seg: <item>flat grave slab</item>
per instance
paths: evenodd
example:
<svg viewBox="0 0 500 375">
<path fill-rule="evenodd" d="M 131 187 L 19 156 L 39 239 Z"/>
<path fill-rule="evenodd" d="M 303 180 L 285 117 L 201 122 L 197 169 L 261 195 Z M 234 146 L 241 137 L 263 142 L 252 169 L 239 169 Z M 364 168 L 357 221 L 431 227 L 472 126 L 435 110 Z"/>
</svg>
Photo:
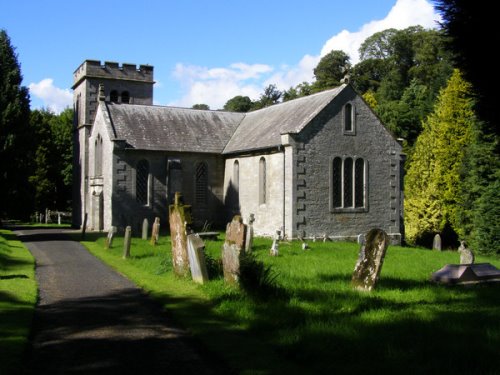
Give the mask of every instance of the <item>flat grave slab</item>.
<svg viewBox="0 0 500 375">
<path fill-rule="evenodd" d="M 475 264 L 459 264 L 461 265 L 448 264 L 431 275 L 431 280 L 438 283 L 451 285 L 460 284 L 472 284 L 490 282 L 500 282 L 500 270 L 490 263 L 479 263 Z"/>
</svg>

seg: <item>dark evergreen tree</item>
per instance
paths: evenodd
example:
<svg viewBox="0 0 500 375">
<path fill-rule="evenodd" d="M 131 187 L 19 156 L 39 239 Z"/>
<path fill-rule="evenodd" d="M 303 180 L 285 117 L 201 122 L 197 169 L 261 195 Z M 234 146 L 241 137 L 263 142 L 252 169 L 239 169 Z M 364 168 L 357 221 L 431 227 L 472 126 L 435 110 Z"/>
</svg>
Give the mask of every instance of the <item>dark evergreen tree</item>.
<svg viewBox="0 0 500 375">
<path fill-rule="evenodd" d="M 232 98 L 227 101 L 224 106 L 223 109 L 227 111 L 236 112 L 248 112 L 252 107 L 252 103 L 251 99 L 247 96 L 243 96 L 239 95 Z"/>
<path fill-rule="evenodd" d="M 28 89 L 22 85 L 22 78 L 21 71 L 14 48 L 5 30 L 0 30 L 0 217 L 27 218 L 32 208 L 32 196 L 27 178 L 31 165 L 33 147 L 31 143 L 35 140 L 30 134 L 29 120 L 30 102 Z"/>
</svg>

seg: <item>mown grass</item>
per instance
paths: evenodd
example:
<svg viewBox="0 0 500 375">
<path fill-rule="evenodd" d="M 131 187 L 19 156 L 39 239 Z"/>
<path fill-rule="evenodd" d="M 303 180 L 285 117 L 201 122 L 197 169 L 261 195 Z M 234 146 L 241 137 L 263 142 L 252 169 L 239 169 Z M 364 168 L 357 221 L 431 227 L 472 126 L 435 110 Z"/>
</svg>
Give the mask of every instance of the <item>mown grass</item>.
<svg viewBox="0 0 500 375">
<path fill-rule="evenodd" d="M 161 301 L 179 323 L 193 333 L 215 356 L 223 359 L 238 373 L 321 373 L 350 374 L 381 373 L 429 374 L 498 374 L 500 369 L 500 285 L 478 285 L 471 287 L 447 287 L 429 283 L 429 275 L 448 263 L 458 263 L 459 257 L 456 252 L 435 252 L 416 248 L 389 247 L 377 289 L 369 294 L 352 290 L 350 280 L 359 251 L 358 245 L 352 243 L 318 242 L 310 243 L 310 250 L 302 250 L 299 242 L 281 243 L 279 257 L 269 257 L 270 240 L 257 238 L 254 242 L 255 258 L 271 268 L 276 288 L 283 292 L 265 296 L 226 286 L 220 276 L 201 286 L 173 276 L 169 239 L 163 235 L 155 249 L 146 241 L 134 238 L 132 242 L 131 258 L 122 260 L 123 238 L 116 238 L 112 249 L 104 250 L 104 238 L 83 242 L 91 252 L 120 271 Z M 222 241 L 207 241 L 206 254 L 216 263 L 220 260 Z M 478 257 L 477 262 L 490 262 L 500 268 L 500 259 Z"/>
<path fill-rule="evenodd" d="M 31 326 L 32 318 L 37 297 L 37 285 L 35 279 L 35 262 L 31 254 L 11 231 L 0 229 L 0 374 L 17 373 L 21 365 L 22 356 L 27 344 Z"/>
</svg>

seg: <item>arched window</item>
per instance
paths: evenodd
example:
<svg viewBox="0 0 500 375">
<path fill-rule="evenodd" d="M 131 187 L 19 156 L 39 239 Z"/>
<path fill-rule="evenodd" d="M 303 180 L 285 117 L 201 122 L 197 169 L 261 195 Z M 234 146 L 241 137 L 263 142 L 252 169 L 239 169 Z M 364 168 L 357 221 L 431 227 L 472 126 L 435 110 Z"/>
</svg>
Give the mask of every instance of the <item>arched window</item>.
<svg viewBox="0 0 500 375">
<path fill-rule="evenodd" d="M 196 165 L 195 172 L 195 202 L 202 205 L 207 204 L 208 192 L 208 167 L 205 162 L 201 162 Z"/>
<path fill-rule="evenodd" d="M 118 92 L 115 90 L 114 90 L 110 92 L 110 101 L 116 103 L 118 102 Z"/>
<path fill-rule="evenodd" d="M 354 132 L 354 113 L 352 104 L 348 103 L 344 106 L 344 132 L 348 132 L 350 133 Z"/>
<path fill-rule="evenodd" d="M 361 158 L 357 158 L 347 157 L 343 158 L 339 157 L 333 157 L 331 168 L 330 197 L 330 207 L 332 210 L 339 209 L 353 210 L 366 209 L 366 194 L 367 184 L 366 180 L 367 176 L 366 170 L 368 165 L 365 160 Z"/>
<path fill-rule="evenodd" d="M 237 193 L 239 192 L 239 164 L 238 160 L 235 160 L 233 166 L 233 177 L 232 179 L 234 188 Z"/>
<path fill-rule="evenodd" d="M 339 156 L 333 159 L 332 174 L 332 204 L 334 208 L 342 208 L 342 160 Z"/>
<path fill-rule="evenodd" d="M 259 204 L 266 204 L 267 197 L 266 192 L 267 188 L 266 183 L 267 185 L 266 176 L 266 161 L 264 157 L 261 157 L 259 163 Z"/>
<path fill-rule="evenodd" d="M 103 144 L 101 136 L 98 134 L 96 139 L 95 142 L 94 163 L 94 176 L 102 176 L 102 144 Z"/>
<path fill-rule="evenodd" d="M 140 204 L 144 205 L 148 205 L 149 179 L 149 164 L 147 160 L 141 160 L 137 163 L 136 172 L 136 201 Z"/>
<path fill-rule="evenodd" d="M 130 95 L 128 91 L 123 91 L 121 95 L 121 102 L 127 104 L 130 102 Z"/>
</svg>

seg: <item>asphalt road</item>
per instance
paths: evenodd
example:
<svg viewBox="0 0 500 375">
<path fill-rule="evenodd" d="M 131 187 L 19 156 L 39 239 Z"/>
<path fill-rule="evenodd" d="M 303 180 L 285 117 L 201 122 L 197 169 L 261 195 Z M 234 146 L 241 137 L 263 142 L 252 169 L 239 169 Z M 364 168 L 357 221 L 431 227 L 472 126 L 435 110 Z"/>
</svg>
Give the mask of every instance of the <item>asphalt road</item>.
<svg viewBox="0 0 500 375">
<path fill-rule="evenodd" d="M 70 373 L 95 374 L 212 374 L 222 372 L 184 331 L 175 327 L 161 308 L 128 280 L 117 273 L 92 255 L 78 242 L 70 241 L 62 230 L 44 229 L 20 229 L 15 231 L 36 259 L 36 277 L 39 284 L 39 301 L 35 310 L 32 345 L 26 359 L 26 372 L 34 374 L 66 374 Z"/>
</svg>

